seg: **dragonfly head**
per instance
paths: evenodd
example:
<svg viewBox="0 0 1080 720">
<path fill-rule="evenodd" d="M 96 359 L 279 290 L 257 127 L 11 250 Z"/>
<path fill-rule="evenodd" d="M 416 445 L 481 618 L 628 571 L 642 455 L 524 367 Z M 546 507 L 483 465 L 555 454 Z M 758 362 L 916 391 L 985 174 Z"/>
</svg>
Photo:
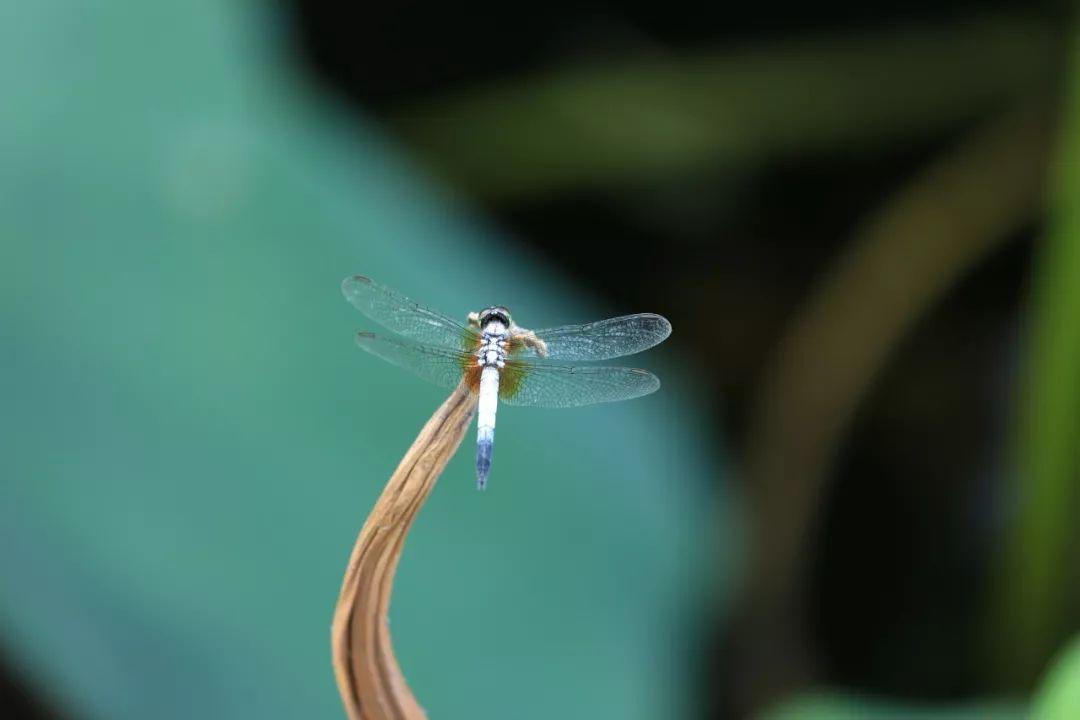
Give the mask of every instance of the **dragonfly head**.
<svg viewBox="0 0 1080 720">
<path fill-rule="evenodd" d="M 500 306 L 492 306 L 481 311 L 479 315 L 479 324 L 481 328 L 485 328 L 490 322 L 499 322 L 506 328 L 511 328 L 511 316 L 510 312 L 507 308 Z"/>
</svg>

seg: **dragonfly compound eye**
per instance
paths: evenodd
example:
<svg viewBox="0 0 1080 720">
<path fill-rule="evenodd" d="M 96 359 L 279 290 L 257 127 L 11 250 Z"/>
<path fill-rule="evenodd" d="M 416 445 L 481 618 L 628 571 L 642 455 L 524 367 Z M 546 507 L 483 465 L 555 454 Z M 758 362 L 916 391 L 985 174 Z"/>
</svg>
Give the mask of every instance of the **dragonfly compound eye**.
<svg viewBox="0 0 1080 720">
<path fill-rule="evenodd" d="M 511 317 L 508 309 L 500 306 L 494 306 L 483 310 L 480 314 L 480 322 L 481 326 L 485 325 L 490 322 L 495 321 L 502 323 L 504 326 L 509 327 L 511 323 Z"/>
</svg>

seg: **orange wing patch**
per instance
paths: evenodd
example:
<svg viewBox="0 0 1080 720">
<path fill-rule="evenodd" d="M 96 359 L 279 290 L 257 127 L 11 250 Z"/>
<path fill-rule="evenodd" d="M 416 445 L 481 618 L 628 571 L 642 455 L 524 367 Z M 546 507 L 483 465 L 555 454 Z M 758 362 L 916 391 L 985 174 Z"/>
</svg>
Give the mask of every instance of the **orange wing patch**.
<svg viewBox="0 0 1080 720">
<path fill-rule="evenodd" d="M 482 336 L 476 332 L 466 328 L 462 335 L 462 346 L 465 351 L 469 353 L 474 354 L 478 351 L 482 343 Z"/>
<path fill-rule="evenodd" d="M 475 362 L 475 359 L 469 356 L 472 361 L 465 370 L 464 379 L 470 391 L 475 394 L 479 392 L 481 377 L 483 368 Z"/>
<path fill-rule="evenodd" d="M 521 354 L 525 347 L 525 344 L 520 336 L 514 335 L 507 338 L 507 356 L 515 356 Z"/>
<path fill-rule="evenodd" d="M 462 344 L 466 352 L 462 354 L 460 363 L 465 381 L 471 392 L 478 393 L 483 368 L 478 364 L 476 354 L 482 343 L 481 336 L 473 332 L 464 332 L 462 339 Z"/>
<path fill-rule="evenodd" d="M 499 393 L 500 398 L 507 399 L 512 399 L 517 395 L 529 373 L 528 366 L 520 362 L 508 360 L 500 372 Z"/>
</svg>

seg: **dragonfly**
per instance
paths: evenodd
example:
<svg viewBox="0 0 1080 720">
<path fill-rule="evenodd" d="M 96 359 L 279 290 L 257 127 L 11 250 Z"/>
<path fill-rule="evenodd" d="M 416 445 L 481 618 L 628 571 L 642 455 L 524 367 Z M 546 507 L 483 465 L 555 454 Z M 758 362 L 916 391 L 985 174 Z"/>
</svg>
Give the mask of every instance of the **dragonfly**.
<svg viewBox="0 0 1080 720">
<path fill-rule="evenodd" d="M 464 323 L 454 320 L 364 276 L 358 275 L 344 279 L 341 289 L 346 299 L 367 317 L 394 334 L 357 333 L 356 342 L 364 350 L 441 387 L 454 388 L 464 381 L 469 390 L 477 395 L 477 488 L 486 488 L 493 456 L 496 414 L 500 401 L 509 405 L 560 408 L 634 399 L 657 391 L 661 382 L 648 370 L 614 366 L 579 365 L 574 363 L 603 361 L 638 353 L 659 344 L 671 334 L 671 324 L 663 316 L 651 313 L 632 314 L 588 323 L 531 331 L 516 324 L 508 308 L 498 305 L 468 313 Z"/>
</svg>

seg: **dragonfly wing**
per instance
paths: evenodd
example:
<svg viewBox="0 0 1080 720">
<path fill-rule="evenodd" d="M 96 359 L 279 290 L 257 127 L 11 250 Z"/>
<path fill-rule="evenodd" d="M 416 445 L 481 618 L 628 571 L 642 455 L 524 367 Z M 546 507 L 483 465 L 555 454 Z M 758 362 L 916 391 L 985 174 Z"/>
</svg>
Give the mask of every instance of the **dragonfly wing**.
<svg viewBox="0 0 1080 720">
<path fill-rule="evenodd" d="M 574 366 L 558 364 L 536 363 L 510 359 L 500 373 L 500 400 L 511 405 L 557 408 L 581 406 L 631 399 L 652 393 L 660 387 L 660 380 L 648 371 L 634 368 L 594 366 Z"/>
<path fill-rule="evenodd" d="M 476 360 L 473 356 L 465 352 L 446 348 L 424 345 L 400 338 L 361 332 L 356 337 L 357 344 L 366 351 L 386 361 L 410 371 L 428 381 L 445 388 L 455 388 L 464 376 L 465 369 Z"/>
<path fill-rule="evenodd" d="M 364 276 L 357 275 L 343 280 L 342 291 L 348 301 L 366 316 L 394 333 L 410 338 L 424 344 L 458 348 L 465 347 L 477 333 L 472 329 L 442 314 L 421 305 L 407 297 Z"/>
<path fill-rule="evenodd" d="M 617 317 L 580 325 L 571 325 L 535 331 L 535 337 L 546 345 L 547 359 L 563 361 L 600 361 L 638 353 L 659 344 L 671 334 L 671 325 L 668 320 L 658 314 L 642 313 Z M 525 342 L 523 352 L 527 356 L 538 356 L 536 348 Z"/>
</svg>

